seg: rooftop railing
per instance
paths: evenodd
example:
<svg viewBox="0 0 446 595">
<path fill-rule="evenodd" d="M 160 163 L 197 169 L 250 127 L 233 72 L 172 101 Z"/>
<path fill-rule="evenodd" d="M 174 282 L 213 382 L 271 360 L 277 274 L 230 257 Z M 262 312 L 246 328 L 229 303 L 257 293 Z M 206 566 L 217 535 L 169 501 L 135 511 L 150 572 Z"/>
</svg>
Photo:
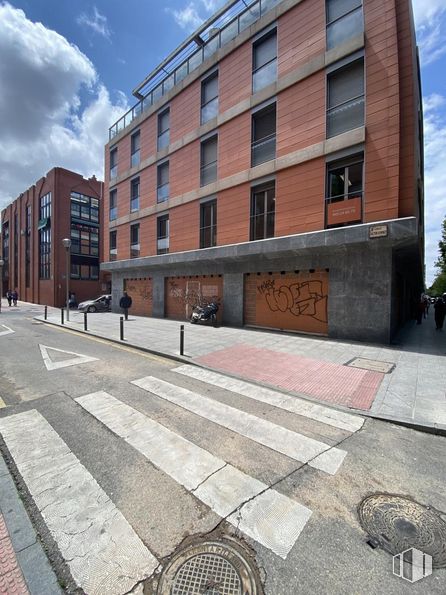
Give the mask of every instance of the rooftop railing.
<svg viewBox="0 0 446 595">
<path fill-rule="evenodd" d="M 283 0 L 238 0 L 229 4 L 227 10 L 219 11 L 214 19 L 207 21 L 204 29 L 200 29 L 185 46 L 180 46 L 179 51 L 173 54 L 171 59 L 157 68 L 154 72 L 137 90 L 135 94 L 142 97 L 140 101 L 119 119 L 109 130 L 109 139 L 111 140 L 143 112 L 147 110 L 220 48 L 233 39 L 254 23 L 275 6 Z"/>
</svg>

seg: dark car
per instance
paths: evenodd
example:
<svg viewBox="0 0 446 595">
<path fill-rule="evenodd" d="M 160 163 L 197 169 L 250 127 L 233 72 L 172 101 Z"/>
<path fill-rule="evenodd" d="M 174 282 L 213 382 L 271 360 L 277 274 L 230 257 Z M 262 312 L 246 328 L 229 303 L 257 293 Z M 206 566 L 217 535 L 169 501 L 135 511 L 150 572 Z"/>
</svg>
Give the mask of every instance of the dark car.
<svg viewBox="0 0 446 595">
<path fill-rule="evenodd" d="M 83 301 L 78 306 L 78 310 L 82 312 L 91 312 L 89 313 L 104 311 L 110 311 L 111 307 L 111 300 L 112 296 L 110 294 L 106 294 L 99 297 L 95 299 Z"/>
</svg>

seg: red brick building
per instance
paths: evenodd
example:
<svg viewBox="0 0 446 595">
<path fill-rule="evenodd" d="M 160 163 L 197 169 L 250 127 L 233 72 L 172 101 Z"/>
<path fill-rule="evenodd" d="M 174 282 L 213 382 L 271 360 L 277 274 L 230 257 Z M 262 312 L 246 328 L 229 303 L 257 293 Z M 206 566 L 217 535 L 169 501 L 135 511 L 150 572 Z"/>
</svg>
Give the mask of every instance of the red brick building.
<svg viewBox="0 0 446 595">
<path fill-rule="evenodd" d="M 2 295 L 9 289 L 17 289 L 21 300 L 58 307 L 64 306 L 66 298 L 66 250 L 61 242 L 65 238 L 71 238 L 71 244 L 69 260 L 70 272 L 69 290 L 74 292 L 78 301 L 96 297 L 105 289 L 99 280 L 99 263 L 102 256 L 100 229 L 102 215 L 101 210 L 101 201 L 103 194 L 103 183 L 94 178 L 85 179 L 79 174 L 56 166 L 3 210 L 1 214 L 2 232 L 2 257 L 4 261 Z"/>
<path fill-rule="evenodd" d="M 133 91 L 139 102 L 110 129 L 110 140 L 105 151 L 105 209 L 109 227 L 104 237 L 104 270 L 111 272 L 114 304 L 124 288 L 132 294 L 135 314 L 186 318 L 195 303 L 218 299 L 222 307 L 219 314 L 224 323 L 303 331 L 338 337 L 389 341 L 395 329 L 410 315 L 410 307 L 423 285 L 423 182 L 422 111 L 418 62 L 410 0 L 241 0 L 229 2 L 181 45 Z"/>
</svg>

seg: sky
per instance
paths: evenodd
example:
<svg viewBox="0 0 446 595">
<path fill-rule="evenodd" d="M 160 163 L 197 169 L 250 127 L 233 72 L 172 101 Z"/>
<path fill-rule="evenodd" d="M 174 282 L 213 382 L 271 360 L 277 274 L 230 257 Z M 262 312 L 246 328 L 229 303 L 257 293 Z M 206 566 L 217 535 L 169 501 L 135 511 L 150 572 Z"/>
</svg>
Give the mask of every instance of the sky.
<svg viewBox="0 0 446 595">
<path fill-rule="evenodd" d="M 54 166 L 66 167 L 89 177 L 93 174 L 103 179 L 104 146 L 108 139 L 108 128 L 135 103 L 131 90 L 196 28 L 223 4 L 224 0 L 105 0 L 77 0 L 73 2 L 66 0 L 0 0 L 0 210 Z M 413 0 L 413 5 L 420 53 L 424 104 L 425 148 L 425 179 L 426 281 L 429 287 L 435 275 L 434 263 L 437 257 L 441 223 L 446 213 L 446 0 Z"/>
</svg>

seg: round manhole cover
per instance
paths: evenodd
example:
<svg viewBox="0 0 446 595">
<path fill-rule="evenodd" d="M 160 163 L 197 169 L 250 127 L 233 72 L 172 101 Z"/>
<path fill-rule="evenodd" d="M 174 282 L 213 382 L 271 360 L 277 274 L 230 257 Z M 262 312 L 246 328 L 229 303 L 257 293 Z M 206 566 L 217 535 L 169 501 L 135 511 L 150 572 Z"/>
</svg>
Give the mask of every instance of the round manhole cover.
<svg viewBox="0 0 446 595">
<path fill-rule="evenodd" d="M 261 595 L 260 583 L 257 571 L 242 549 L 229 541 L 218 540 L 203 542 L 190 546 L 177 553 L 162 572 L 156 591 L 157 595 Z"/>
<path fill-rule="evenodd" d="M 446 567 L 446 524 L 436 512 L 408 498 L 402 496 L 385 494 L 375 494 L 364 499 L 359 506 L 359 516 L 361 524 L 366 532 L 379 543 L 382 548 L 394 555 L 414 547 L 432 556 L 434 567 L 441 568 Z"/>
</svg>

